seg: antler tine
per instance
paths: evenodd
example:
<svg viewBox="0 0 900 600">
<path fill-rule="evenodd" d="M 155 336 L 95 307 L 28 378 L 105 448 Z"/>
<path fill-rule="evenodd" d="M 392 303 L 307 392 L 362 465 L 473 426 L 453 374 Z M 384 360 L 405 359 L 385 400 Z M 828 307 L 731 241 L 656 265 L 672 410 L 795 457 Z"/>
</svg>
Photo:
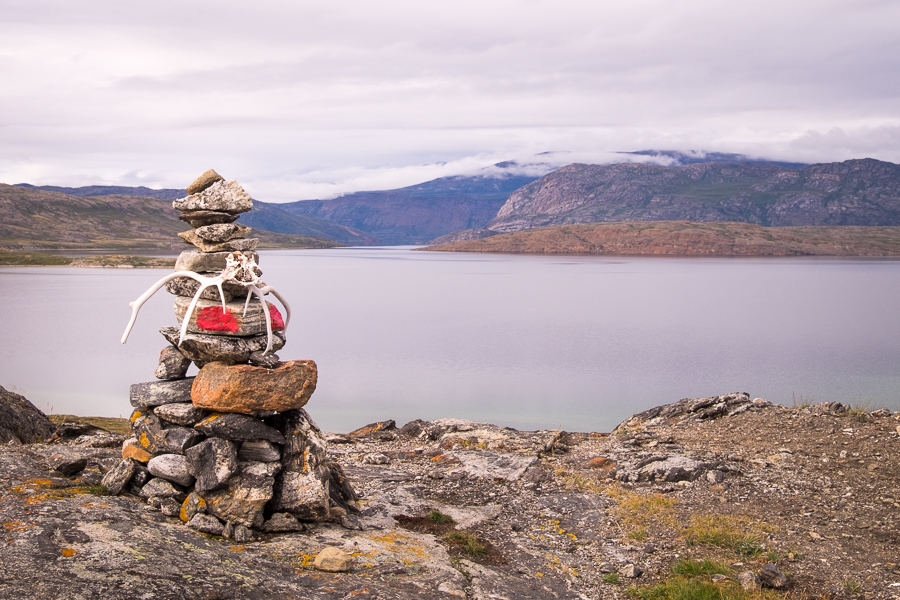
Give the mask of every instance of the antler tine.
<svg viewBox="0 0 900 600">
<path fill-rule="evenodd" d="M 284 330 L 285 332 L 289 324 L 290 319 L 291 311 L 290 307 L 287 301 L 271 286 L 264 286 L 266 287 L 260 288 L 260 292 L 264 295 L 270 293 L 274 295 L 281 303 L 285 309 Z"/>
<path fill-rule="evenodd" d="M 136 320 L 139 311 L 143 304 L 159 290 L 165 284 L 174 279 L 181 277 L 186 277 L 194 279 L 203 284 L 205 280 L 210 279 L 189 271 L 178 271 L 165 276 L 148 289 L 148 290 L 137 299 L 128 305 L 133 309 L 132 315 L 121 340 L 122 345 L 126 342 Z"/>
<path fill-rule="evenodd" d="M 216 285 L 221 291 L 222 275 L 212 278 L 203 278 L 208 281 L 200 281 L 201 285 L 190 302 L 182 322 L 178 345 L 180 346 L 183 341 L 186 334 L 190 320 L 203 291 L 210 286 Z M 222 298 L 223 304 L 223 315 L 226 310 L 223 294 Z"/>
<path fill-rule="evenodd" d="M 252 284 L 247 287 L 258 298 L 261 303 L 263 312 L 265 318 L 267 331 L 267 345 L 264 353 L 269 353 L 272 349 L 272 344 L 273 332 L 271 322 L 271 316 L 264 298 L 263 294 L 259 288 Z M 248 294 L 248 304 L 249 302 L 250 294 Z"/>
</svg>

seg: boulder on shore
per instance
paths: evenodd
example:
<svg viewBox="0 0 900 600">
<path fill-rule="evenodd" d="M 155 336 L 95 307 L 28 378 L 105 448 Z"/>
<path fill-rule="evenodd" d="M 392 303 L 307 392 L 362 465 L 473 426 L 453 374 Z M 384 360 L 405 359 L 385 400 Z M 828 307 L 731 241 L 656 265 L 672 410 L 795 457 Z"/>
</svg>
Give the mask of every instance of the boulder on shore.
<svg viewBox="0 0 900 600">
<path fill-rule="evenodd" d="M 0 386 L 0 442 L 7 443 L 11 441 L 15 443 L 36 443 L 43 442 L 53 434 L 56 428 L 48 417 L 23 396 L 9 391 Z"/>
</svg>

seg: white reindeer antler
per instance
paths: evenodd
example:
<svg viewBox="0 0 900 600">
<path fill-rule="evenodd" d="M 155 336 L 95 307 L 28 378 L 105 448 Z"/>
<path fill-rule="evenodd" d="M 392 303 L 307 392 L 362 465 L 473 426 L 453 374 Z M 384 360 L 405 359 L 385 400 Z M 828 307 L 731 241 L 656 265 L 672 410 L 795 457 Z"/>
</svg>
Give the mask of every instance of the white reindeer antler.
<svg viewBox="0 0 900 600">
<path fill-rule="evenodd" d="M 271 316 L 264 298 L 266 294 L 271 293 L 281 302 L 285 309 L 284 330 L 286 329 L 290 320 L 290 306 L 278 292 L 269 285 L 258 289 L 259 278 L 256 273 L 257 265 L 254 259 L 236 252 L 226 257 L 226 268 L 216 277 L 206 277 L 191 271 L 179 271 L 165 276 L 152 286 L 134 302 L 129 303 L 133 310 L 132 315 L 121 341 L 125 343 L 136 320 L 139 310 L 143 304 L 168 282 L 179 277 L 185 277 L 193 279 L 200 283 L 200 287 L 191 300 L 182 323 L 178 345 L 182 343 L 187 332 L 188 325 L 200 297 L 205 289 L 214 285 L 218 288 L 222 302 L 223 314 L 226 310 L 222 285 L 226 282 L 236 283 L 249 289 L 244 308 L 245 315 L 252 295 L 260 300 L 266 322 L 267 334 L 266 354 L 271 351 L 273 334 L 271 323 Z"/>
</svg>

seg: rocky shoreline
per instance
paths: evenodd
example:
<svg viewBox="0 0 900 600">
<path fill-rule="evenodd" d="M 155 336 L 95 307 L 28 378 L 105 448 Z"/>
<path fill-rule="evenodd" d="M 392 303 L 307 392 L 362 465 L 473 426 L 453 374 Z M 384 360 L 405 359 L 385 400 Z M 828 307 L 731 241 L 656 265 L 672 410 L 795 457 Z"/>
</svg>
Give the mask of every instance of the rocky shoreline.
<svg viewBox="0 0 900 600">
<path fill-rule="evenodd" d="M 242 542 L 192 530 L 132 492 L 106 496 L 99 482 L 122 458 L 123 436 L 79 422 L 56 427 L 31 413 L 24 398 L 4 391 L 0 423 L 0 499 L 4 543 L 0 552 L 0 597 L 57 598 L 580 598 L 663 597 L 671 585 L 715 586 L 725 598 L 755 586 L 779 586 L 748 593 L 759 597 L 896 598 L 900 593 L 900 568 L 897 564 L 899 414 L 882 409 L 868 412 L 830 403 L 786 408 L 740 394 L 680 401 L 633 416 L 609 434 L 547 431 L 526 432 L 462 420 L 414 421 L 399 428 L 390 420 L 346 434 L 326 434 L 329 459 L 340 465 L 359 496 L 355 517 L 303 522 L 299 532 L 255 531 Z"/>
</svg>

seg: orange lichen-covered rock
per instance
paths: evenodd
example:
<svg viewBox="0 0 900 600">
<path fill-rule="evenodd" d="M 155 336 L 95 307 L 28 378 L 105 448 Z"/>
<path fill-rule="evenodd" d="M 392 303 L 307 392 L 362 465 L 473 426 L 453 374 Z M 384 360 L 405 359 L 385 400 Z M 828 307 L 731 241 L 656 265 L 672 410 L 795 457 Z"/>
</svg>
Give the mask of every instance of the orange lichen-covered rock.
<svg viewBox="0 0 900 600">
<path fill-rule="evenodd" d="M 200 370 L 192 387 L 191 396 L 194 406 L 215 411 L 247 414 L 262 410 L 284 411 L 303 407 L 314 392 L 317 381 L 317 368 L 315 362 L 310 360 L 300 360 L 280 363 L 272 369 L 247 365 L 229 365 L 219 362 L 209 363 Z"/>
<path fill-rule="evenodd" d="M 132 459 L 145 464 L 155 456 L 136 444 L 128 444 L 122 447 L 122 458 Z"/>
</svg>

